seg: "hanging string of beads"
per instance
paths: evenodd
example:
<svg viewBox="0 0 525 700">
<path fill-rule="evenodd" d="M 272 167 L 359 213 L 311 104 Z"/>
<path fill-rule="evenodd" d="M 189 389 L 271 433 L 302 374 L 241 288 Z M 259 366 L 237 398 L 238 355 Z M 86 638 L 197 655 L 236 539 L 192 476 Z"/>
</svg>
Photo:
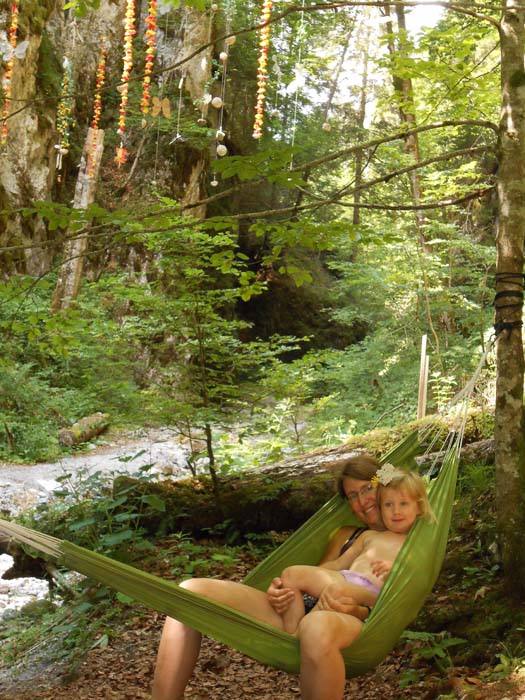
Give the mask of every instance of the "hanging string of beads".
<svg viewBox="0 0 525 700">
<path fill-rule="evenodd" d="M 11 102 L 12 88 L 11 82 L 15 56 L 15 52 L 17 44 L 17 37 L 18 19 L 19 11 L 18 4 L 15 0 L 11 5 L 11 16 L 8 39 L 11 51 L 6 66 L 2 83 L 4 95 L 4 102 L 2 110 L 2 123 L 0 131 L 0 145 L 6 145 L 8 132 L 7 118 L 9 114 Z"/>
<path fill-rule="evenodd" d="M 101 93 L 105 82 L 107 54 L 106 37 L 103 37 L 102 41 L 103 43 L 97 68 L 93 112 L 93 117 L 91 123 L 91 127 L 93 131 L 91 149 L 89 157 L 88 176 L 92 178 L 94 173 L 98 136 L 98 132 L 102 109 L 102 100 Z"/>
<path fill-rule="evenodd" d="M 119 167 L 127 161 L 128 153 L 124 146 L 124 137 L 126 129 L 127 110 L 129 94 L 129 83 L 130 75 L 133 65 L 133 38 L 136 34 L 135 21 L 135 0 L 127 0 L 124 24 L 125 29 L 124 34 L 124 47 L 123 70 L 119 89 L 121 96 L 117 134 L 122 138 L 116 152 L 115 161 Z"/>
<path fill-rule="evenodd" d="M 158 98 L 153 97 L 153 103 L 151 112 L 153 118 L 157 117 L 155 155 L 153 180 L 151 184 L 155 187 L 157 184 L 157 179 L 159 160 L 160 144 L 161 124 L 160 113 L 164 114 L 169 119 L 171 115 L 171 107 L 168 98 L 164 97 L 164 88 L 167 78 L 167 73 L 162 71 L 158 78 Z M 164 67 L 163 55 L 167 52 L 162 52 L 162 48 L 166 48 L 170 22 L 169 19 L 169 13 L 171 6 L 167 4 L 167 0 L 159 0 L 158 10 L 159 16 L 166 15 L 164 27 L 160 27 L 159 35 L 159 44 L 155 49 L 159 48 L 158 57 L 161 69 Z M 157 19 L 156 29 L 159 30 L 159 24 Z"/>
<path fill-rule="evenodd" d="M 212 100 L 212 96 L 208 90 L 208 85 L 205 86 L 205 91 L 202 97 L 199 101 L 201 110 L 201 114 L 197 121 L 198 126 L 206 126 L 208 122 L 206 116 L 208 112 L 208 107 Z M 216 3 L 212 3 L 210 7 L 209 21 L 208 25 L 207 40 L 206 38 L 207 43 L 211 42 L 213 31 L 214 16 L 219 10 L 219 5 Z M 208 59 L 207 57 L 202 60 L 202 68 L 203 72 L 207 70 L 208 63 Z"/>
<path fill-rule="evenodd" d="M 220 97 L 217 97 L 212 100 L 212 105 L 217 106 L 219 111 L 218 127 L 216 133 L 216 150 L 217 156 L 222 157 L 228 154 L 228 150 L 223 142 L 226 136 L 224 129 L 224 108 L 226 89 L 226 83 L 229 54 L 229 49 L 235 42 L 235 35 L 226 39 L 224 50 L 220 52 L 219 57 L 222 66 L 221 87 Z"/>
<path fill-rule="evenodd" d="M 178 85 L 178 98 L 177 109 L 176 130 L 176 134 L 174 138 L 170 141 L 170 145 L 174 143 L 180 143 L 186 141 L 180 132 L 181 116 L 183 100 L 183 88 L 185 79 L 185 75 L 181 75 Z M 169 114 L 165 114 L 169 119 Z M 166 97 L 165 100 L 169 103 Z"/>
<path fill-rule="evenodd" d="M 260 139 L 262 135 L 262 128 L 264 120 L 264 109 L 266 94 L 266 88 L 268 77 L 268 55 L 270 43 L 270 25 L 266 24 L 260 29 L 259 36 L 259 46 L 257 90 L 257 94 L 255 110 L 255 116 L 253 128 L 253 138 Z M 261 19 L 261 23 L 265 23 L 269 22 L 273 3 L 272 0 L 263 0 Z"/>
<path fill-rule="evenodd" d="M 143 81 L 142 84 L 142 96 L 140 106 L 143 117 L 142 127 L 146 126 L 146 118 L 150 110 L 151 96 L 151 76 L 154 64 L 156 51 L 157 29 L 157 0 L 149 0 L 148 9 L 148 14 L 145 21 L 146 27 L 145 38 L 147 47 L 146 52 Z"/>
<path fill-rule="evenodd" d="M 63 61 L 63 73 L 60 98 L 57 109 L 56 127 L 58 134 L 58 142 L 55 146 L 56 152 L 56 169 L 60 172 L 63 162 L 63 156 L 69 152 L 70 144 L 70 128 L 72 120 L 73 108 L 74 104 L 73 99 L 73 76 L 71 63 L 66 56 Z M 58 182 L 62 178 L 59 173 Z"/>
</svg>

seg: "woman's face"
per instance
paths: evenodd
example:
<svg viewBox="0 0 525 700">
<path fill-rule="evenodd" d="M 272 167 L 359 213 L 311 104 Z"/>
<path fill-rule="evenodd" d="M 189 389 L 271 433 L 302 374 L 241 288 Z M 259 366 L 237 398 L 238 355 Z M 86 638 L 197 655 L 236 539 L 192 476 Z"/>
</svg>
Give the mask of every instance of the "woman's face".
<svg viewBox="0 0 525 700">
<path fill-rule="evenodd" d="M 359 519 L 370 528 L 382 530 L 384 527 L 377 499 L 377 489 L 372 485 L 370 481 L 357 479 L 350 477 L 343 478 L 343 489 L 350 507 Z"/>
</svg>

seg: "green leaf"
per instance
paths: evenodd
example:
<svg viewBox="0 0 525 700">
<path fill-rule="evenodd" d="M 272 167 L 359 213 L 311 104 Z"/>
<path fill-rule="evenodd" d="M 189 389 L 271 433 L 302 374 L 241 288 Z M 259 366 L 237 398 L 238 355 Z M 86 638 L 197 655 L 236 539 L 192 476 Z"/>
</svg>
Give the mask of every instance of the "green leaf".
<svg viewBox="0 0 525 700">
<path fill-rule="evenodd" d="M 76 532 L 96 523 L 98 521 L 94 517 L 91 517 L 69 524 L 69 530 Z"/>
<path fill-rule="evenodd" d="M 135 599 L 121 592 L 117 592 L 116 594 L 116 598 L 122 603 L 127 605 L 131 605 L 135 600 Z"/>
<path fill-rule="evenodd" d="M 166 504 L 164 500 L 154 493 L 149 495 L 145 495 L 141 496 L 141 501 L 151 507 L 155 510 L 159 512 L 165 512 L 166 508 Z"/>
<path fill-rule="evenodd" d="M 108 546 L 113 546 L 129 540 L 133 538 L 134 532 L 128 529 L 115 533 L 106 535 L 102 537 L 100 541 L 103 545 Z"/>
</svg>

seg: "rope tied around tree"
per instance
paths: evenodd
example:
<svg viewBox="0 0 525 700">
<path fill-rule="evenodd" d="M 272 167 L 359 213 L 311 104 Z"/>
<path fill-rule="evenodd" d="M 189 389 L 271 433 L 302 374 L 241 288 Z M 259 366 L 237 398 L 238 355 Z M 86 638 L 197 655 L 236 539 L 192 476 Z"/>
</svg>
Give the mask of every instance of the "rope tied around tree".
<svg viewBox="0 0 525 700">
<path fill-rule="evenodd" d="M 514 285 L 520 289 L 505 289 L 496 292 L 493 303 L 495 309 L 496 315 L 504 309 L 513 309 L 517 311 L 523 309 L 524 289 L 525 274 L 517 272 L 497 272 L 495 276 L 496 280 L 496 285 L 503 284 Z M 496 338 L 504 331 L 508 331 L 509 335 L 514 329 L 523 327 L 522 319 L 513 321 L 504 319 L 500 320 L 496 318 L 494 325 Z M 519 301 L 504 303 L 497 303 L 504 299 L 511 299 L 513 298 Z"/>
</svg>

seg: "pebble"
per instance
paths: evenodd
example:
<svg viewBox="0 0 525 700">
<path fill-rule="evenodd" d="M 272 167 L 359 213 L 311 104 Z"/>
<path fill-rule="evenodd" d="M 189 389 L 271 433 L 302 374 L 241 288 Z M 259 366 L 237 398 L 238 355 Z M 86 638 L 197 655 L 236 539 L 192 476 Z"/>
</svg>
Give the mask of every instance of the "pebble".
<svg viewBox="0 0 525 700">
<path fill-rule="evenodd" d="M 19 610 L 29 603 L 43 598 L 49 593 L 49 585 L 47 581 L 35 578 L 21 578 L 6 580 L 2 578 L 4 573 L 13 565 L 13 558 L 6 554 L 0 554 L 0 620 L 6 619 L 14 612 Z"/>
</svg>

